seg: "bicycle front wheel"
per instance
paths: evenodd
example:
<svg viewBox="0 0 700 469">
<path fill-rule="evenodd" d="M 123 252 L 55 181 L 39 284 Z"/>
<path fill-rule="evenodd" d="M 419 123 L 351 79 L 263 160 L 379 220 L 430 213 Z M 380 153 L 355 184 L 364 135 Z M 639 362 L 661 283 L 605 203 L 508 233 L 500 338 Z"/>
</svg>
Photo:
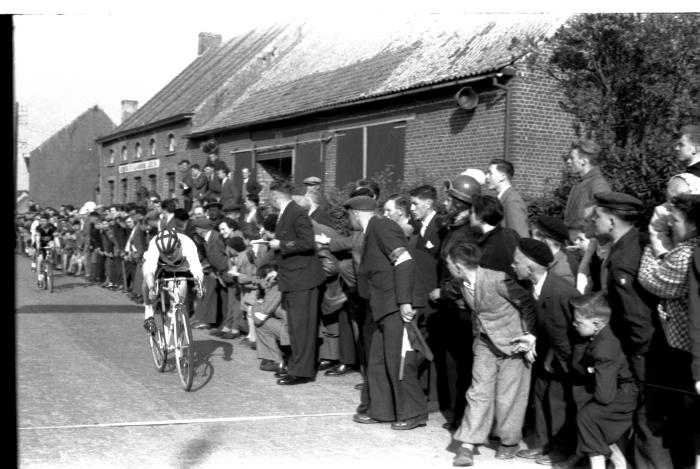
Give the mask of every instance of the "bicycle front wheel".
<svg viewBox="0 0 700 469">
<path fill-rule="evenodd" d="M 46 266 L 46 286 L 50 293 L 52 293 L 54 288 L 54 270 L 52 262 L 48 262 Z"/>
<path fill-rule="evenodd" d="M 156 368 L 159 372 L 163 372 L 166 366 L 167 356 L 167 347 L 164 330 L 164 316 L 158 304 L 154 308 L 154 320 L 156 327 L 156 333 L 149 335 L 149 340 L 153 361 Z"/>
<path fill-rule="evenodd" d="M 176 363 L 181 382 L 185 391 L 190 391 L 193 382 L 194 372 L 194 352 L 192 342 L 192 333 L 186 309 L 182 304 L 175 308 L 175 326 L 176 344 L 175 349 L 176 359 Z"/>
</svg>

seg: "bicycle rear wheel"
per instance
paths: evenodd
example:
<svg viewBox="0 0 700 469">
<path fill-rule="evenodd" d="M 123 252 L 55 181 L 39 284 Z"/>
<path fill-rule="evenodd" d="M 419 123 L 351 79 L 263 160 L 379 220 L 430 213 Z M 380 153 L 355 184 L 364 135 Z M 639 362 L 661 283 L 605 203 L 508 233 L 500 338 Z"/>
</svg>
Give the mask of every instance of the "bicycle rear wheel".
<svg viewBox="0 0 700 469">
<path fill-rule="evenodd" d="M 156 333 L 149 335 L 149 340 L 153 361 L 156 368 L 159 372 L 163 372 L 166 366 L 167 356 L 167 346 L 165 338 L 164 325 L 164 316 L 159 303 L 154 306 L 154 320 L 156 327 Z"/>
<path fill-rule="evenodd" d="M 46 268 L 45 280 L 46 286 L 50 293 L 52 293 L 54 288 L 54 271 L 53 264 L 51 261 L 47 261 Z"/>
<path fill-rule="evenodd" d="M 182 304 L 175 308 L 175 326 L 176 344 L 175 348 L 176 360 L 176 364 L 183 388 L 186 392 L 190 390 L 193 382 L 194 372 L 194 352 L 192 342 L 192 333 L 186 309 Z"/>
</svg>

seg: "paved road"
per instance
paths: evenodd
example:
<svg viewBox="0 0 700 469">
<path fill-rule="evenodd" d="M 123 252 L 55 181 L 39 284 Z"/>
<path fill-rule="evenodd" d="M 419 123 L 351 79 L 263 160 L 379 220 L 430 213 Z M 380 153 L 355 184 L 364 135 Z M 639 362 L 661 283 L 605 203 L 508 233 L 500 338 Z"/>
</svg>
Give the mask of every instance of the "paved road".
<svg viewBox="0 0 700 469">
<path fill-rule="evenodd" d="M 393 431 L 386 425 L 359 425 L 350 420 L 360 396 L 353 386 L 361 380 L 357 373 L 339 377 L 318 376 L 314 383 L 291 387 L 277 386 L 272 374 L 258 370 L 255 352 L 235 341 L 219 339 L 197 329 L 194 334 L 197 368 L 192 392 L 183 392 L 174 369 L 161 374 L 154 370 L 142 325 L 142 309 L 127 300 L 124 294 L 86 285 L 81 279 L 58 275 L 54 294 L 36 289 L 27 258 L 18 256 L 16 276 L 17 402 L 19 461 L 22 468 L 207 468 L 275 465 L 279 467 L 422 467 L 451 467 L 453 441 L 441 425 L 445 422 L 439 411 L 431 414 L 428 426 L 407 432 Z M 493 459 L 493 449 L 484 447 L 476 458 L 477 467 L 541 468 L 521 460 L 503 462 Z"/>
</svg>

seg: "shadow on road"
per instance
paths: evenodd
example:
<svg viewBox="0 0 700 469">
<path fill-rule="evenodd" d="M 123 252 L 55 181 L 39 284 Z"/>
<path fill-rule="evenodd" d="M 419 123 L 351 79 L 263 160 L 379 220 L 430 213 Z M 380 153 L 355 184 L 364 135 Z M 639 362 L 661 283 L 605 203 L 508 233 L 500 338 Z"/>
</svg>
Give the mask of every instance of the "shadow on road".
<svg viewBox="0 0 700 469">
<path fill-rule="evenodd" d="M 211 362 L 211 357 L 217 350 L 221 348 L 223 352 L 223 360 L 228 361 L 232 361 L 233 345 L 222 340 L 210 340 L 194 341 L 194 360 L 195 382 L 190 392 L 195 392 L 207 385 L 212 378 L 214 373 L 214 368 Z"/>
<path fill-rule="evenodd" d="M 27 305 L 16 308 L 16 314 L 60 313 L 134 313 L 143 312 L 143 306 L 137 305 L 69 305 Z"/>
<path fill-rule="evenodd" d="M 210 439 L 198 438 L 190 440 L 185 444 L 183 449 L 176 455 L 176 460 L 179 468 L 188 469 L 204 461 L 214 450 L 216 446 Z"/>
</svg>

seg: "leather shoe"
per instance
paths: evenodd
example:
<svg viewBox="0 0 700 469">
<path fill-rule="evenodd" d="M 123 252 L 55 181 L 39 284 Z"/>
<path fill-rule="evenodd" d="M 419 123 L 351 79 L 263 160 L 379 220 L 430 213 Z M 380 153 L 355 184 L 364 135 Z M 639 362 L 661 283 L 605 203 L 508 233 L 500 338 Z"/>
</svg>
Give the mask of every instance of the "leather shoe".
<svg viewBox="0 0 700 469">
<path fill-rule="evenodd" d="M 271 372 L 275 371 L 279 369 L 279 363 L 273 361 L 268 359 L 263 359 L 260 364 L 259 369 L 263 371 L 267 371 Z"/>
<path fill-rule="evenodd" d="M 525 449 L 519 450 L 516 454 L 517 457 L 525 459 L 539 459 L 543 457 L 543 448 L 531 448 L 529 449 Z"/>
<path fill-rule="evenodd" d="M 504 460 L 509 459 L 513 459 L 519 451 L 519 446 L 517 445 L 506 446 L 500 444 L 495 454 L 495 458 Z"/>
<path fill-rule="evenodd" d="M 341 364 L 343 363 L 338 363 L 333 367 L 325 372 L 324 375 L 329 376 L 341 376 L 350 372 L 354 371 L 351 365 Z"/>
<path fill-rule="evenodd" d="M 277 384 L 280 385 L 293 385 L 302 384 L 306 383 L 311 382 L 312 379 L 307 377 L 301 377 L 290 375 L 285 376 L 285 377 L 278 379 Z"/>
<path fill-rule="evenodd" d="M 317 370 L 320 371 L 328 370 L 336 366 L 337 362 L 336 361 L 328 360 L 323 359 L 322 361 L 321 359 L 317 367 Z"/>
<path fill-rule="evenodd" d="M 364 424 L 368 424 L 383 423 L 380 421 L 372 418 L 368 415 L 365 413 L 356 413 L 358 414 L 354 414 L 352 418 L 354 422 Z"/>
<path fill-rule="evenodd" d="M 462 446 L 457 449 L 455 457 L 453 460 L 453 466 L 460 467 L 473 466 L 473 451 L 470 449 Z"/>
<path fill-rule="evenodd" d="M 393 430 L 411 430 L 416 428 L 424 426 L 427 424 L 427 416 L 421 415 L 412 418 L 392 423 L 391 428 Z"/>
<path fill-rule="evenodd" d="M 443 429 L 447 430 L 452 433 L 456 431 L 459 427 L 461 423 L 459 422 L 445 422 L 442 426 Z"/>
<path fill-rule="evenodd" d="M 278 378 L 282 378 L 288 376 L 288 374 L 287 367 L 283 365 L 278 368 L 278 369 L 274 374 L 274 376 Z"/>
<path fill-rule="evenodd" d="M 354 387 L 355 390 L 359 390 L 361 391 L 363 389 L 364 385 L 364 383 L 358 383 L 360 384 L 356 384 Z"/>
</svg>

